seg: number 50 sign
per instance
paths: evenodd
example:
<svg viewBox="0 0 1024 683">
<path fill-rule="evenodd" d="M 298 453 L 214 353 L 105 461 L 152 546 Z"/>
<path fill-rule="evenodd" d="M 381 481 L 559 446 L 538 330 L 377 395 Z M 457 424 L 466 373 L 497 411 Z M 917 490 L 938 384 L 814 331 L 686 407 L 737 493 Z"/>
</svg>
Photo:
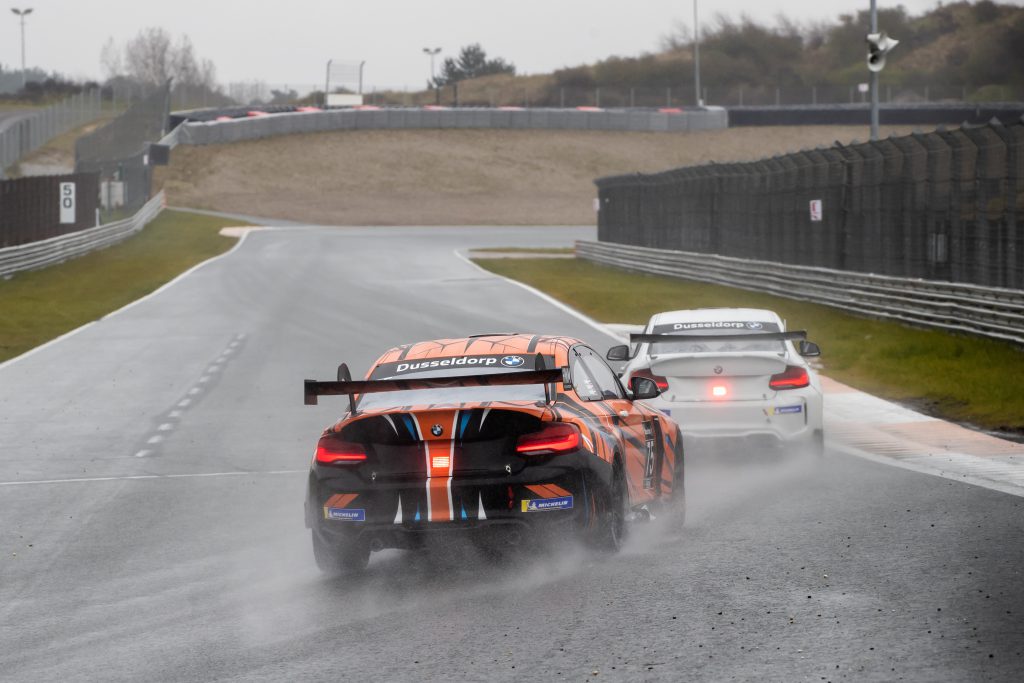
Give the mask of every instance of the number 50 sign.
<svg viewBox="0 0 1024 683">
<path fill-rule="evenodd" d="M 60 206 L 60 224 L 74 224 L 76 221 L 76 187 L 74 182 L 62 182 L 59 184 Z"/>
</svg>

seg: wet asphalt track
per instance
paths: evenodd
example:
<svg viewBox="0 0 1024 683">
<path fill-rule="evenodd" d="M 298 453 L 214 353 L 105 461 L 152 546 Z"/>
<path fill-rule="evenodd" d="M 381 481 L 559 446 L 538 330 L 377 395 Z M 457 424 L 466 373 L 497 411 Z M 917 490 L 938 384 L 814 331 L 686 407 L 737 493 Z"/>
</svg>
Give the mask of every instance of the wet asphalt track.
<svg viewBox="0 0 1024 683">
<path fill-rule="evenodd" d="M 779 462 L 721 467 L 691 460 L 688 474 L 689 516 L 685 528 L 637 527 L 626 551 L 615 557 L 592 556 L 570 547 L 499 569 L 464 556 L 431 559 L 392 551 L 373 556 L 368 576 L 357 582 L 325 581 L 315 569 L 302 517 L 304 474 L 316 435 L 342 408 L 336 400 L 302 406 L 301 379 L 330 377 L 341 359 L 361 372 L 386 345 L 418 339 L 513 329 L 583 336 L 603 350 L 612 340 L 523 290 L 480 272 L 452 256 L 452 249 L 472 245 L 561 245 L 593 231 L 563 228 L 302 229 L 252 234 L 241 248 L 149 300 L 0 370 L 0 680 L 785 680 L 1019 680 L 1024 668 L 1024 499 L 834 453 L 819 463 Z M 60 483 L 12 483 L 57 479 L 86 479 Z M 700 302 L 666 302 L 668 308 Z"/>
</svg>

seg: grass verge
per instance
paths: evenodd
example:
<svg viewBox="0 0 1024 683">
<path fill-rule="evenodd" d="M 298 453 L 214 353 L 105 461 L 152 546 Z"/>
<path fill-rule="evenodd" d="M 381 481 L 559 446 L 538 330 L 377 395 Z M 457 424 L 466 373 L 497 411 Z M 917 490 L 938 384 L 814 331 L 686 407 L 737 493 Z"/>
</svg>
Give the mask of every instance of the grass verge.
<svg viewBox="0 0 1024 683">
<path fill-rule="evenodd" d="M 536 247 L 484 247 L 482 248 L 473 248 L 472 253 L 528 254 L 554 254 L 556 255 L 571 254 L 575 253 L 573 247 L 556 247 L 552 248 Z"/>
<path fill-rule="evenodd" d="M 192 266 L 232 247 L 236 240 L 218 235 L 220 229 L 237 221 L 177 211 L 166 210 L 140 233 L 118 244 L 51 267 L 17 274 L 10 280 L 0 282 L 0 361 L 14 357 L 82 325 L 99 318 L 151 292 Z"/>
<path fill-rule="evenodd" d="M 809 338 L 822 346 L 824 373 L 832 378 L 878 396 L 912 405 L 922 412 L 999 431 L 1024 434 L 1024 351 L 1008 343 L 908 327 L 892 322 L 857 317 L 830 307 L 722 286 L 634 273 L 577 260 L 556 262 L 539 259 L 477 259 L 477 263 L 494 272 L 533 286 L 600 321 L 619 323 L 645 323 L 652 313 L 667 310 L 708 307 L 748 307 L 773 309 L 786 319 L 790 329 L 807 329 Z"/>
</svg>

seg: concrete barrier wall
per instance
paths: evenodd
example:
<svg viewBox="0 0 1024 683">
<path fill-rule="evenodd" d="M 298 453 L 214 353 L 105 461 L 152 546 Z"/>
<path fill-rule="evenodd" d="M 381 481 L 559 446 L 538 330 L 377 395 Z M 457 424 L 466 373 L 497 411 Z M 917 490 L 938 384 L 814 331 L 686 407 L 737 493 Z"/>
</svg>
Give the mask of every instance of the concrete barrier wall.
<svg viewBox="0 0 1024 683">
<path fill-rule="evenodd" d="M 728 128 L 728 113 L 723 109 L 717 108 L 679 113 L 665 113 L 654 111 L 588 111 L 553 109 L 500 110 L 494 109 L 467 109 L 433 110 L 395 108 L 376 110 L 339 110 L 297 113 L 293 112 L 221 121 L 183 123 L 176 131 L 176 143 L 198 145 L 221 144 L 281 135 L 355 129 L 534 129 L 684 132 L 689 131 Z"/>
</svg>

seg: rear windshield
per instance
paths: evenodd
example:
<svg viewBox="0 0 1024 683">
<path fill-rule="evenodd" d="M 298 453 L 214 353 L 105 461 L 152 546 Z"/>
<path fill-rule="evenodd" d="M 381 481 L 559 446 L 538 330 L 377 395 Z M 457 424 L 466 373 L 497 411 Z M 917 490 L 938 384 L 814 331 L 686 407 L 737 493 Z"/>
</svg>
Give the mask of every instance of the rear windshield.
<svg viewBox="0 0 1024 683">
<path fill-rule="evenodd" d="M 761 352 L 785 353 L 784 342 L 777 340 L 766 340 L 757 338 L 758 333 L 781 331 L 778 325 L 770 322 L 752 321 L 705 321 L 656 325 L 652 331 L 656 334 L 669 334 L 707 337 L 707 339 L 695 340 L 659 342 L 650 344 L 649 354 L 655 355 L 675 353 Z M 749 335 L 751 340 L 720 340 L 715 338 L 724 335 Z"/>
<path fill-rule="evenodd" d="M 473 403 L 512 401 L 524 401 L 533 402 L 545 400 L 544 385 L 539 384 L 503 386 L 439 386 L 435 388 L 365 394 L 360 397 L 356 407 L 361 410 L 373 410 L 415 405 Z M 435 377 L 445 377 L 518 372 L 534 368 L 514 367 L 467 367 L 408 371 L 396 374 L 393 369 L 383 365 L 377 367 L 369 377 L 374 380 L 389 379 L 408 379 L 423 380 Z"/>
</svg>

